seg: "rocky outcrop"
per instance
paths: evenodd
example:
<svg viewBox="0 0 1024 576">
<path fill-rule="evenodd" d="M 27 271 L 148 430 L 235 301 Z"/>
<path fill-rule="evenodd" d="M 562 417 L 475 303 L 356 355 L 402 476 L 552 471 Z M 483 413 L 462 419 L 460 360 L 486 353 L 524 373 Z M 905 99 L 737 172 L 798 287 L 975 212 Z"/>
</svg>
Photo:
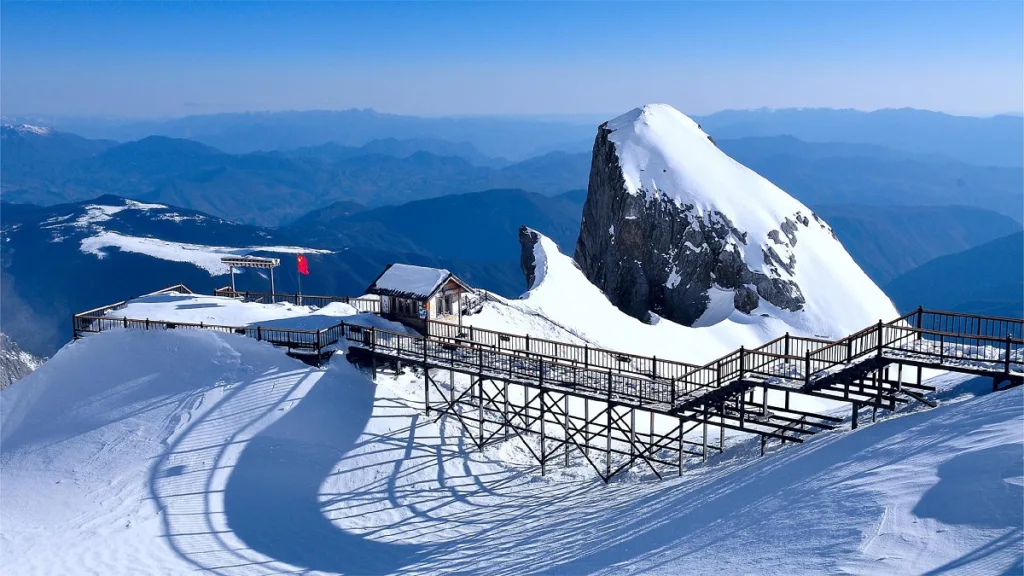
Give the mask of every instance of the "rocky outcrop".
<svg viewBox="0 0 1024 576">
<path fill-rule="evenodd" d="M 748 233 L 735 227 L 728 215 L 717 211 L 701 211 L 668 196 L 657 189 L 632 194 L 627 189 L 614 143 L 608 138 L 611 131 L 606 123 L 599 127 L 594 146 L 588 192 L 574 258 L 589 280 L 603 290 L 612 303 L 629 315 L 646 320 L 649 312 L 685 325 L 692 325 L 709 308 L 711 287 L 733 291 L 734 308 L 749 314 L 764 300 L 782 309 L 794 311 L 801 310 L 806 300 L 798 285 L 788 278 L 796 264 L 792 252 L 782 248 L 795 245 L 798 228 L 807 226 L 808 218 L 798 214 L 782 223 L 766 245 L 761 246 L 766 267 L 754 269 L 745 261 L 744 254 L 750 254 Z"/>
<path fill-rule="evenodd" d="M 520 265 L 526 279 L 527 285 L 527 290 L 531 290 L 534 286 L 536 279 L 536 260 L 535 247 L 540 240 L 540 236 L 538 232 L 524 225 L 520 228 L 518 233 L 521 249 Z"/>
<path fill-rule="evenodd" d="M 42 365 L 43 360 L 20 349 L 16 343 L 4 334 L 0 332 L 0 389 L 5 388 L 24 377 Z"/>
</svg>

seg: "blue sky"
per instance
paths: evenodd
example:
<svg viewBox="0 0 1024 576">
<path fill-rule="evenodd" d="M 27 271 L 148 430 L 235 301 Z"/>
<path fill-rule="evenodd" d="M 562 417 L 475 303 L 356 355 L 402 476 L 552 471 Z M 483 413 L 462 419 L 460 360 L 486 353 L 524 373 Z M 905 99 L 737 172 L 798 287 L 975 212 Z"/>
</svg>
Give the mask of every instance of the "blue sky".
<svg viewBox="0 0 1024 576">
<path fill-rule="evenodd" d="M 668 102 L 689 113 L 701 114 L 728 108 L 819 106 L 870 109 L 906 106 L 966 114 L 1018 113 L 1024 106 L 1024 5 L 1020 2 L 821 2 L 607 3 L 221 3 L 0 3 L 0 105 L 4 114 L 91 114 L 125 116 L 166 116 L 248 110 L 374 108 L 381 111 L 425 115 L 474 114 L 607 114 L 654 101 Z"/>
</svg>

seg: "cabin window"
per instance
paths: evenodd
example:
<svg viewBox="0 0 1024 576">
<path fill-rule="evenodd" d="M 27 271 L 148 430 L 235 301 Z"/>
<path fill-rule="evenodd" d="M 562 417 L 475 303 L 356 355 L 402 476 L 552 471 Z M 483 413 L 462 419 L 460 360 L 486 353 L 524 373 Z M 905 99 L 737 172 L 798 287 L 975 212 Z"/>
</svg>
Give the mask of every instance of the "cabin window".
<svg viewBox="0 0 1024 576">
<path fill-rule="evenodd" d="M 414 316 L 418 314 L 419 303 L 412 300 L 401 298 L 396 298 L 396 313 L 405 316 Z"/>
</svg>

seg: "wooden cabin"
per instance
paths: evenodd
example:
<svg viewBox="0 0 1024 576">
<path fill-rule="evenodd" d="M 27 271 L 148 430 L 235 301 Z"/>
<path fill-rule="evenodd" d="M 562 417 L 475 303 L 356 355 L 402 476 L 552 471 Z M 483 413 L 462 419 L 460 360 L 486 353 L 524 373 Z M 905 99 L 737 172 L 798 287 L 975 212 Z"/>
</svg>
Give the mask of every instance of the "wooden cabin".
<svg viewBox="0 0 1024 576">
<path fill-rule="evenodd" d="M 423 332 L 426 328 L 426 320 L 437 320 L 461 324 L 462 308 L 474 290 L 448 270 L 404 264 L 394 263 L 387 267 L 367 289 L 366 293 L 380 296 L 381 315 Z"/>
</svg>

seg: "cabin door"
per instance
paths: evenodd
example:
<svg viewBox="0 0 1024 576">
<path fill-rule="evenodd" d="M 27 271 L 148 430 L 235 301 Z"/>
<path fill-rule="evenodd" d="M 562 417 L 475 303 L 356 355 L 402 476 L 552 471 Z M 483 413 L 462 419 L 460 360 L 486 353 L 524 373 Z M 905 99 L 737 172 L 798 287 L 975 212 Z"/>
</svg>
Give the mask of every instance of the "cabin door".
<svg viewBox="0 0 1024 576">
<path fill-rule="evenodd" d="M 391 313 L 392 305 L 392 297 L 388 296 L 381 296 L 380 299 L 380 307 L 382 315 L 387 315 Z"/>
</svg>

